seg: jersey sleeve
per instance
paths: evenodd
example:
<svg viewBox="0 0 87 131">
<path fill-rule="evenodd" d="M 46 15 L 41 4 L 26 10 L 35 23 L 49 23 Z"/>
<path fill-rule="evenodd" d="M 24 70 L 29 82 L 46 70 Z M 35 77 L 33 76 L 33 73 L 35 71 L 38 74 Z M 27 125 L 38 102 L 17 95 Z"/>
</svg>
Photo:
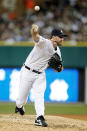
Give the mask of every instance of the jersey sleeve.
<svg viewBox="0 0 87 131">
<path fill-rule="evenodd" d="M 34 40 L 35 45 L 37 46 L 41 46 L 47 43 L 47 39 L 43 38 L 45 37 L 40 36 L 40 38 L 38 42 L 35 42 Z"/>
</svg>

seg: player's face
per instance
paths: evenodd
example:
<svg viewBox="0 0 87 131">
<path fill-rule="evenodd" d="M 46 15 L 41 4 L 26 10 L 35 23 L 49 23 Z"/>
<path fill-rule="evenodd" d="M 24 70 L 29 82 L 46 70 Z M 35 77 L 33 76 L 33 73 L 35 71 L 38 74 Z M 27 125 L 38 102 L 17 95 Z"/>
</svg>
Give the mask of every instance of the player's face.
<svg viewBox="0 0 87 131">
<path fill-rule="evenodd" d="M 64 39 L 64 38 L 57 36 L 53 36 L 51 40 L 54 46 L 54 47 L 61 46 Z"/>
</svg>

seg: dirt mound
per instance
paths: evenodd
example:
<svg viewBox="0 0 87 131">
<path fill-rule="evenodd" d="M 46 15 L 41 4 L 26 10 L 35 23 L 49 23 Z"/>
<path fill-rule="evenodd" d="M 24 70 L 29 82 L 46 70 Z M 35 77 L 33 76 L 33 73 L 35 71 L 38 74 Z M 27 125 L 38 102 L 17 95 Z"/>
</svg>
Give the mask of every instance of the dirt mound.
<svg viewBox="0 0 87 131">
<path fill-rule="evenodd" d="M 33 115 L 27 115 L 21 116 L 17 114 L 18 115 L 13 114 L 11 115 L 0 115 L 0 131 L 87 131 L 87 123 L 86 121 L 78 120 L 67 118 L 56 116 L 45 116 L 46 122 L 48 123 L 48 127 L 44 127 L 36 126 L 34 124 L 35 116 Z"/>
</svg>

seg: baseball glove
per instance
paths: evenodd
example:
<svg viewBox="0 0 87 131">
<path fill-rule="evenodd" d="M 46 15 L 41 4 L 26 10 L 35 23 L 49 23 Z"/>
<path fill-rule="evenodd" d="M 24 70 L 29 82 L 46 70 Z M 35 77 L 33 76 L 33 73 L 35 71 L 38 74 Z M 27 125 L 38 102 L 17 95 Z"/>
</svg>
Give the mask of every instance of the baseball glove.
<svg viewBox="0 0 87 131">
<path fill-rule="evenodd" d="M 61 58 L 60 57 L 56 52 L 54 55 L 53 53 L 53 56 L 49 59 L 48 63 L 49 67 L 50 67 L 59 72 L 62 71 L 62 67 L 63 67 Z"/>
</svg>

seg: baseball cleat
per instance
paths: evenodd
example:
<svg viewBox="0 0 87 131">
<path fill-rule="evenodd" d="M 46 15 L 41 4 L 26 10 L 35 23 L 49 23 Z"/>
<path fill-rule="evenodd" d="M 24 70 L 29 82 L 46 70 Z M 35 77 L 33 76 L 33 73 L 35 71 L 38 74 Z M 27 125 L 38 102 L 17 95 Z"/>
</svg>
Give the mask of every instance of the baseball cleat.
<svg viewBox="0 0 87 131">
<path fill-rule="evenodd" d="M 24 115 L 25 111 L 24 106 L 23 106 L 20 108 L 19 109 L 16 105 L 15 112 L 16 113 L 18 113 L 19 111 L 20 115 Z"/>
<path fill-rule="evenodd" d="M 47 127 L 48 125 L 45 121 L 44 117 L 42 115 L 40 116 L 35 120 L 35 124 L 36 126 L 40 126 Z"/>
</svg>

